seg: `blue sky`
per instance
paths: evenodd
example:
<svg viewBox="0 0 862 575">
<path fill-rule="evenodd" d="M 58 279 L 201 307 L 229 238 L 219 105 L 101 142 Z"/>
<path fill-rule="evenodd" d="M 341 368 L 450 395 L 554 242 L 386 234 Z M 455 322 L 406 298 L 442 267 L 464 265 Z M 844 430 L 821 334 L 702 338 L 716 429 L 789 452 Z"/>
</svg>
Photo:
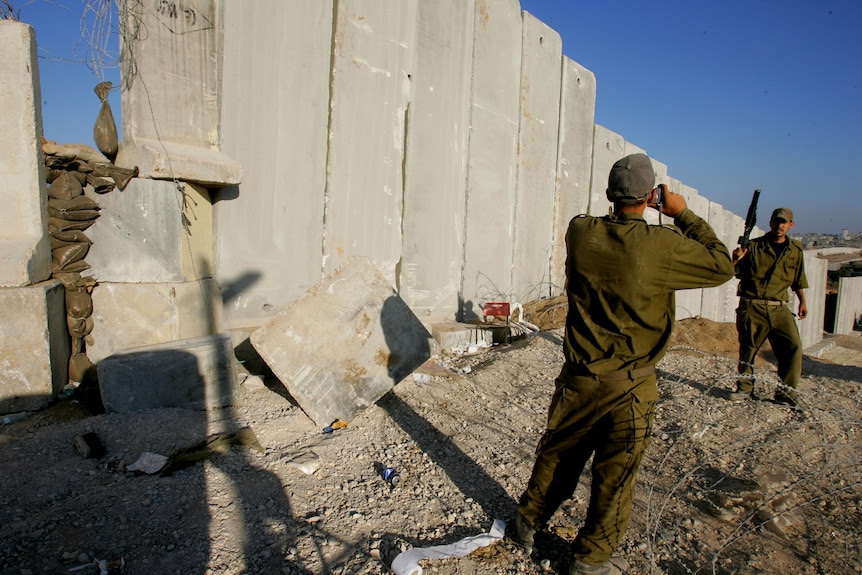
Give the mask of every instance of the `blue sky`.
<svg viewBox="0 0 862 575">
<path fill-rule="evenodd" d="M 862 175 L 855 172 L 862 163 L 862 3 L 857 0 L 728 0 L 721 2 L 670 0 L 632 1 L 521 0 L 521 7 L 560 33 L 564 54 L 595 73 L 597 83 L 596 122 L 617 133 L 668 166 L 669 175 L 699 190 L 701 194 L 744 217 L 754 188 L 762 189 L 758 225 L 765 229 L 772 208 L 785 205 L 795 210 L 795 232 L 862 233 Z M 92 127 L 101 105 L 92 88 L 103 79 L 115 82 L 110 102 L 118 123 L 120 119 L 119 70 L 86 65 L 88 41 L 82 40 L 81 23 L 84 0 L 38 0 L 31 5 L 19 2 L 21 20 L 35 26 L 39 51 L 45 136 L 63 143 L 92 143 Z M 110 35 L 106 47 L 115 53 L 118 48 L 117 36 Z"/>
<path fill-rule="evenodd" d="M 669 175 L 699 190 L 705 196 L 744 218 L 754 188 L 762 189 L 757 224 L 766 229 L 772 208 L 786 206 L 794 209 L 795 232 L 840 233 L 845 227 L 852 233 L 862 233 L 862 173 L 855 172 L 862 163 L 862 2 L 855 0 L 727 0 L 720 2 L 673 0 L 634 1 L 521 0 L 521 6 L 560 34 L 564 54 L 596 74 L 597 92 L 595 120 L 667 165 Z"/>
</svg>

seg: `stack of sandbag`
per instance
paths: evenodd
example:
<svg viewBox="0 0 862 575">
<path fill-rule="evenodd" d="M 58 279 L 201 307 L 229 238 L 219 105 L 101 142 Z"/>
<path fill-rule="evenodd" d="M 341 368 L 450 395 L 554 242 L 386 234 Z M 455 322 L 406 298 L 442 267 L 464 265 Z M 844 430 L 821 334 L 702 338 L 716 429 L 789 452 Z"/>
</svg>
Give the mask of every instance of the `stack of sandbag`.
<svg viewBox="0 0 862 575">
<path fill-rule="evenodd" d="M 90 193 L 85 193 L 85 188 L 97 194 L 108 193 L 116 187 L 123 191 L 131 179 L 137 176 L 139 170 L 120 168 L 111 163 L 105 155 L 89 146 L 80 144 L 62 145 L 43 139 L 42 148 L 45 154 L 46 178 L 48 185 L 48 229 L 52 252 L 52 276 L 64 283 L 66 298 L 67 324 L 72 343 L 72 354 L 69 366 L 69 378 L 72 392 L 94 368 L 86 355 L 86 341 L 93 328 L 91 292 L 97 281 L 91 276 L 84 277 L 80 274 L 90 267 L 85 260 L 92 241 L 84 233 L 100 215 L 100 206 Z"/>
</svg>

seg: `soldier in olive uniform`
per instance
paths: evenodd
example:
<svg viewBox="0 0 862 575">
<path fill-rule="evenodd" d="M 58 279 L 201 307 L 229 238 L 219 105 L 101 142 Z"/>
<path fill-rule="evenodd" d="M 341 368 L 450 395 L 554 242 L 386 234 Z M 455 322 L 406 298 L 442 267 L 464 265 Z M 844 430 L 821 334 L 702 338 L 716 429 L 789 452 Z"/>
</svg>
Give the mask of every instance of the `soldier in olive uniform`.
<svg viewBox="0 0 862 575">
<path fill-rule="evenodd" d="M 796 407 L 798 397 L 796 391 L 802 372 L 803 349 L 797 325 L 787 304 L 789 300 L 788 287 L 796 293 L 798 300 L 798 318 L 803 319 L 808 315 L 804 291 L 808 286 L 804 268 L 803 248 L 800 242 L 789 238 L 787 234 L 794 224 L 792 210 L 778 207 L 772 214 L 770 221 L 770 232 L 749 242 L 747 250 L 739 247 L 734 250 L 733 257 L 739 282 L 737 293 L 740 297 L 736 318 L 739 346 L 738 380 L 736 390 L 729 395 L 732 400 L 756 399 L 754 392 L 753 366 L 756 354 L 767 338 L 778 361 L 778 374 L 784 384 L 773 395 L 776 402 Z"/>
<path fill-rule="evenodd" d="M 531 549 L 535 530 L 543 528 L 561 503 L 572 496 L 585 464 L 592 454 L 592 488 L 586 519 L 573 544 L 574 556 L 570 574 L 618 574 L 626 562 L 611 555 L 623 537 L 631 516 L 636 473 L 649 440 L 657 396 L 655 365 L 665 354 L 674 322 L 675 290 L 718 286 L 731 278 L 734 271 L 729 252 L 706 221 L 687 208 L 686 199 L 662 186 L 654 190 L 655 178 L 650 159 L 642 153 L 621 158 L 611 169 L 606 195 L 614 204 L 614 214 L 603 217 L 577 216 L 570 223 L 566 237 L 567 253 L 566 267 L 568 306 L 564 347 L 565 361 L 549 408 L 547 428 L 539 442 L 533 471 L 509 534 L 516 543 Z M 649 204 L 674 220 L 675 226 L 649 226 L 642 215 Z"/>
</svg>

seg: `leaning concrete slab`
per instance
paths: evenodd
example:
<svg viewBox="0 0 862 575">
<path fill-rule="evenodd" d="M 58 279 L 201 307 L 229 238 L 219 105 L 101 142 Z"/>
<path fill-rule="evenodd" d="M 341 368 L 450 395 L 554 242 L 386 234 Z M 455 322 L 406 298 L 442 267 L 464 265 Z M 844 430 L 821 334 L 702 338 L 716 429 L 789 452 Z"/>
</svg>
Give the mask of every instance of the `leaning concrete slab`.
<svg viewBox="0 0 862 575">
<path fill-rule="evenodd" d="M 101 361 L 97 368 L 101 398 L 106 412 L 126 412 L 161 408 L 206 409 L 234 405 L 240 399 L 231 337 L 227 333 L 208 336 L 125 350 L 114 354 Z"/>
<path fill-rule="evenodd" d="M 554 220 L 556 187 L 556 161 L 558 149 L 562 44 L 559 34 L 527 12 L 523 11 L 521 74 L 518 165 L 516 193 L 512 285 L 514 300 L 523 303 L 552 295 L 550 270 L 553 251 L 553 226 L 548 224 Z"/>
<path fill-rule="evenodd" d="M 221 330 L 222 307 L 217 287 L 213 279 L 199 281 L 168 283 L 100 283 L 92 291 L 94 328 L 87 340 L 87 355 L 95 364 L 115 352 L 130 348 L 153 345 L 214 334 Z"/>
<path fill-rule="evenodd" d="M 0 413 L 39 409 L 47 405 L 67 382 L 70 341 L 66 325 L 65 290 L 60 281 L 51 280 L 30 286 L 15 288 L 0 288 L 0 384 Z"/>
<path fill-rule="evenodd" d="M 561 103 L 558 150 L 553 245 L 551 268 L 552 296 L 561 295 L 565 282 L 565 265 L 566 255 L 565 237 L 570 220 L 577 215 L 587 213 L 589 202 L 596 90 L 595 74 L 568 58 L 562 57 Z"/>
<path fill-rule="evenodd" d="M 464 236 L 467 159 L 466 153 L 469 131 L 470 90 L 473 51 L 474 5 L 472 0 L 436 0 L 419 4 L 415 74 L 412 78 L 413 93 L 408 116 L 408 124 L 403 223 L 404 235 L 398 292 L 418 317 L 428 322 L 454 317 L 458 309 Z"/>
<path fill-rule="evenodd" d="M 117 189 L 107 194 L 97 194 L 87 187 L 87 195 L 100 204 L 102 214 L 86 232 L 92 243 L 85 260 L 91 266 L 87 273 L 101 282 L 134 283 L 177 282 L 193 281 L 210 275 L 212 268 L 212 207 L 207 189 L 193 184 L 134 178 L 123 192 Z"/>
<path fill-rule="evenodd" d="M 378 268 L 368 258 L 355 258 L 328 276 L 251 335 L 251 343 L 308 416 L 319 425 L 326 425 L 337 419 L 352 421 L 363 408 L 373 404 L 431 356 L 431 336 L 394 290 Z"/>
<path fill-rule="evenodd" d="M 46 219 L 47 193 L 41 157 L 42 120 L 38 62 L 36 56 L 35 34 L 32 27 L 15 21 L 0 19 L 0 101 L 3 107 L 0 116 L 0 181 L 0 237 L 0 286 L 19 287 L 46 280 L 51 275 L 51 252 L 47 234 Z"/>
</svg>

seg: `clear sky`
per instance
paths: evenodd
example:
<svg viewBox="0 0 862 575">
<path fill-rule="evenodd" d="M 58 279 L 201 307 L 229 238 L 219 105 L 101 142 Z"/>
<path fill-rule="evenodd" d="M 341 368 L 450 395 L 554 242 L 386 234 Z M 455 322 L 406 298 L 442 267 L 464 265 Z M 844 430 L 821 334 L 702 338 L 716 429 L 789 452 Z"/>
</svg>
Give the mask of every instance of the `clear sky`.
<svg viewBox="0 0 862 575">
<path fill-rule="evenodd" d="M 793 232 L 862 233 L 862 1 L 853 0 L 726 0 L 719 2 L 680 0 L 589 0 L 521 0 L 521 7 L 561 34 L 563 54 L 594 72 L 597 83 L 596 121 L 668 165 L 669 175 L 697 189 L 705 196 L 744 218 L 754 188 L 762 189 L 758 225 L 766 230 L 772 208 L 786 205 L 794 210 L 796 223 Z M 119 69 L 85 65 L 89 41 L 81 32 L 82 9 L 96 0 L 38 0 L 31 4 L 12 1 L 20 7 L 20 19 L 35 27 L 39 49 L 45 137 L 64 143 L 92 143 L 92 127 L 101 104 L 92 90 L 102 79 L 115 82 L 110 102 L 119 125 Z M 115 54 L 119 44 L 114 30 L 103 47 Z"/>
<path fill-rule="evenodd" d="M 843 228 L 862 234 L 862 3 L 858 0 L 650 0 L 581 1 L 571 0 L 521 0 L 521 7 L 561 35 L 563 54 L 595 73 L 597 88 L 595 120 L 668 166 L 669 175 L 698 190 L 703 195 L 744 218 L 754 189 L 762 189 L 757 224 L 766 230 L 771 209 L 784 205 L 794 210 L 795 232 L 840 233 Z"/>
</svg>

